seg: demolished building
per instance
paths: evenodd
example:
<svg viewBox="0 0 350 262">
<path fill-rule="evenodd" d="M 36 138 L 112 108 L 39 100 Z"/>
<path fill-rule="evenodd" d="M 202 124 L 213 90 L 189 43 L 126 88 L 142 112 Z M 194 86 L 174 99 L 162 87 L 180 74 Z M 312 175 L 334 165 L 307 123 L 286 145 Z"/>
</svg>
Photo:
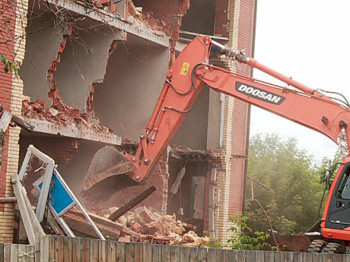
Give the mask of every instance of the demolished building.
<svg viewBox="0 0 350 262">
<path fill-rule="evenodd" d="M 122 186 L 118 192 L 100 196 L 103 200 L 93 205 L 94 199 L 86 200 L 80 192 L 83 181 L 95 153 L 106 145 L 112 145 L 127 151 L 133 151 L 140 135 L 144 130 L 164 82 L 167 70 L 189 39 L 197 34 L 215 35 L 217 40 L 236 49 L 245 49 L 248 56 L 253 56 L 256 4 L 256 0 L 242 1 L 218 0 L 167 0 L 159 1 L 123 0 L 119 1 L 105 0 L 3 0 L 0 5 L 0 53 L 18 64 L 19 69 L 18 76 L 0 70 L 0 104 L 14 115 L 19 116 L 33 127 L 32 132 L 11 126 L 6 133 L 0 176 L 0 197 L 13 196 L 10 180 L 11 175 L 17 172 L 29 144 L 33 145 L 52 157 L 59 165 L 60 172 L 76 194 L 94 212 L 115 206 L 119 207 L 152 185 L 158 189 L 142 203 L 164 214 L 175 214 L 179 219 L 196 226 L 196 233 L 226 240 L 231 215 L 243 209 L 249 123 L 249 105 L 206 88 L 200 94 L 196 107 L 189 113 L 166 151 L 145 183 Z M 13 242 L 14 203 L 0 204 L 0 242 Z M 243 65 L 238 68 L 234 62 L 219 58 L 213 58 L 211 63 L 251 76 L 251 69 Z"/>
</svg>

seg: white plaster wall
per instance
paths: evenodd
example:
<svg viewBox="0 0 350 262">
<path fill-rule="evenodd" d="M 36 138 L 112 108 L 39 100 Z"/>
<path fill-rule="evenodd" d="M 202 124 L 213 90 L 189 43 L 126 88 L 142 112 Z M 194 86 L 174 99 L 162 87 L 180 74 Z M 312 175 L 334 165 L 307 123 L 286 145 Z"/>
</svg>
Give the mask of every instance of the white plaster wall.
<svg viewBox="0 0 350 262">
<path fill-rule="evenodd" d="M 57 71 L 54 75 L 54 78 L 57 83 L 61 98 L 66 105 L 82 110 L 84 113 L 86 110 L 86 100 L 91 90 L 92 83 L 97 82 L 102 82 L 104 78 L 106 68 L 109 55 L 109 49 L 112 42 L 119 37 L 119 34 L 107 27 L 97 27 L 97 28 L 75 32 L 68 41 L 65 49 L 61 57 L 61 61 L 58 65 Z"/>
<path fill-rule="evenodd" d="M 161 47 L 157 47 L 145 45 L 131 45 L 127 42 L 119 42 L 116 49 L 110 58 L 104 83 L 96 86 L 94 100 L 95 110 L 102 123 L 112 129 L 120 136 L 137 141 L 138 141 L 140 134 L 144 132 L 146 126 L 164 82 L 169 58 L 169 49 Z"/>
<path fill-rule="evenodd" d="M 22 66 L 20 67 L 19 74 L 24 84 L 24 95 L 30 96 L 34 102 L 38 97 L 48 103 L 47 93 L 49 89 L 47 85 L 47 79 L 48 70 L 51 66 L 53 60 L 56 58 L 59 46 L 62 39 L 62 35 L 58 31 L 53 25 L 52 17 L 51 14 L 43 15 L 39 18 L 31 20 L 26 29 L 27 37 L 24 61 Z"/>
<path fill-rule="evenodd" d="M 178 131 L 175 135 L 171 142 L 172 144 L 177 145 L 185 146 L 193 149 L 202 150 L 206 150 L 208 129 L 208 114 L 209 92 L 209 88 L 205 86 L 199 95 L 195 106 L 192 111 L 187 114 L 183 122 Z"/>
</svg>

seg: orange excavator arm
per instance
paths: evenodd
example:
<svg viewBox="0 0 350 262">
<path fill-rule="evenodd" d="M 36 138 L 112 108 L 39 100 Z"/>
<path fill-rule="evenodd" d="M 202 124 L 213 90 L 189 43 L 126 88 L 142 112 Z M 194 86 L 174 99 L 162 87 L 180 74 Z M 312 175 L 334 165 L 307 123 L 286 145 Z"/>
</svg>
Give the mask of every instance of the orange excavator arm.
<svg viewBox="0 0 350 262">
<path fill-rule="evenodd" d="M 197 96 L 206 84 L 213 89 L 262 108 L 324 134 L 336 142 L 342 129 L 346 129 L 350 119 L 349 107 L 337 102 L 318 91 L 309 88 L 259 63 L 255 60 L 245 56 L 243 52 L 233 50 L 213 41 L 208 37 L 204 36 L 195 38 L 182 52 L 167 73 L 164 85 L 144 134 L 140 138 L 140 143 L 135 156 L 124 153 L 119 158 L 118 163 L 105 169 L 92 170 L 93 176 L 88 176 L 85 184 L 89 186 L 113 175 L 126 174 L 136 182 L 140 182 L 149 174 L 167 145 L 178 129 L 186 115 L 196 103 Z M 230 58 L 258 69 L 296 88 L 292 89 L 275 85 L 237 74 L 208 64 L 211 50 L 225 55 Z M 350 141 L 349 132 L 346 132 L 347 140 Z M 120 161 L 121 157 L 128 161 Z"/>
</svg>

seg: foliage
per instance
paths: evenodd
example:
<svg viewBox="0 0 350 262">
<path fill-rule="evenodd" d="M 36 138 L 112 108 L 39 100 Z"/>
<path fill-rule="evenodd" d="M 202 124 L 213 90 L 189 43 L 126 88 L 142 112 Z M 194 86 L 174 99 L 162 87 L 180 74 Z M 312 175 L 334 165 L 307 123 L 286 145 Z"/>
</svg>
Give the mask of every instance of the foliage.
<svg viewBox="0 0 350 262">
<path fill-rule="evenodd" d="M 270 244 L 266 242 L 270 235 L 261 231 L 254 231 L 254 233 L 252 228 L 248 226 L 247 221 L 248 218 L 245 216 L 240 217 L 237 215 L 230 218 L 233 225 L 229 230 L 233 233 L 229 239 L 228 238 L 228 243 L 230 243 L 229 247 L 233 249 L 244 250 L 260 250 L 265 247 L 273 248 Z"/>
<path fill-rule="evenodd" d="M 232 232 L 232 234 L 227 241 L 230 244 L 226 245 L 222 244 L 220 240 L 212 240 L 208 245 L 209 247 L 214 248 L 229 248 L 237 250 L 260 250 L 266 247 L 273 249 L 271 250 L 276 250 L 279 248 L 269 244 L 267 241 L 270 236 L 270 234 L 259 231 L 255 231 L 250 227 L 248 226 L 247 221 L 248 218 L 245 216 L 241 216 L 241 214 L 236 214 L 229 219 L 233 224 L 233 226 L 227 230 Z"/>
<path fill-rule="evenodd" d="M 10 71 L 10 72 L 14 72 L 14 73 L 17 77 L 18 73 L 18 70 L 16 64 L 10 61 L 2 54 L 0 54 L 0 64 L 4 65 L 4 72 L 7 73 Z"/>
<path fill-rule="evenodd" d="M 307 155 L 305 151 L 298 148 L 296 139 L 290 138 L 286 141 L 282 141 L 278 135 L 274 134 L 268 134 L 264 135 L 258 134 L 250 139 L 250 144 L 248 162 L 248 175 L 270 188 L 270 191 L 254 183 L 254 197 L 259 200 L 268 215 L 274 230 L 276 230 L 281 234 L 291 234 L 307 230 L 319 219 L 318 213 L 320 202 L 324 187 L 321 182 L 324 170 L 324 166 L 318 167 L 312 166 L 312 155 Z M 257 205 L 250 201 L 251 191 L 250 182 L 247 182 L 247 189 L 245 214 L 248 218 L 247 222 L 249 226 L 257 230 L 267 232 L 268 225 L 262 212 Z"/>
</svg>

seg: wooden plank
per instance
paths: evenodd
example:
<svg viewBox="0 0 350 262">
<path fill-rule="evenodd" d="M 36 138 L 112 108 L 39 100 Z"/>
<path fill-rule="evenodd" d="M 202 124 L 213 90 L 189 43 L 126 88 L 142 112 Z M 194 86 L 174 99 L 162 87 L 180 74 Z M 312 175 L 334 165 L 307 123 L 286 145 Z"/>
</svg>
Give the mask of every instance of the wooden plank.
<svg viewBox="0 0 350 262">
<path fill-rule="evenodd" d="M 190 248 L 190 252 L 189 261 L 192 262 L 198 261 L 198 248 L 194 247 L 192 248 Z"/>
<path fill-rule="evenodd" d="M 42 222 L 44 217 L 46 206 L 48 199 L 53 172 L 54 166 L 54 161 L 45 158 L 43 161 L 47 164 L 45 170 L 44 178 L 42 184 L 42 186 L 40 192 L 39 197 L 36 208 L 36 216 L 40 222 Z"/>
<path fill-rule="evenodd" d="M 182 262 L 182 261 L 186 262 L 190 260 L 190 248 L 188 247 L 180 247 L 180 261 Z"/>
<path fill-rule="evenodd" d="M 3 262 L 4 256 L 4 244 L 2 243 L 0 243 L 0 262 Z"/>
<path fill-rule="evenodd" d="M 63 261 L 64 256 L 63 258 L 64 242 L 64 237 L 62 236 L 55 236 L 55 261 Z"/>
<path fill-rule="evenodd" d="M 158 245 L 154 244 L 153 246 L 152 244 L 152 262 L 162 262 L 162 247 L 163 247 L 162 245 Z"/>
<path fill-rule="evenodd" d="M 39 249 L 40 255 L 39 253 L 40 261 L 40 262 L 44 262 L 51 261 L 54 259 L 54 255 L 53 257 L 50 257 L 50 238 L 53 236 L 41 236 L 39 242 Z M 54 250 L 54 247 L 51 249 Z"/>
<path fill-rule="evenodd" d="M 198 260 L 199 262 L 203 262 L 207 260 L 207 255 L 208 249 L 206 248 L 199 248 L 198 251 Z"/>
<path fill-rule="evenodd" d="M 90 261 L 93 262 L 98 262 L 99 245 L 99 240 L 95 239 L 90 239 L 89 244 L 89 253 Z"/>
<path fill-rule="evenodd" d="M 78 261 L 86 262 L 90 261 L 89 251 L 90 247 L 90 243 L 89 239 L 86 238 L 82 238 L 80 242 L 81 246 L 81 254 L 80 252 L 79 257 L 82 259 L 80 260 Z"/>
<path fill-rule="evenodd" d="M 179 261 L 183 262 L 181 261 L 187 262 L 189 261 L 190 253 L 190 248 L 186 247 L 180 247 L 180 253 L 179 255 L 180 259 Z"/>
<path fill-rule="evenodd" d="M 2 114 L 0 120 L 0 132 L 6 133 L 6 131 L 8 127 L 8 126 L 11 121 L 12 116 L 11 113 L 5 110 Z"/>
<path fill-rule="evenodd" d="M 246 255 L 246 261 L 255 261 L 256 259 L 256 251 L 254 250 L 247 250 L 245 251 Z"/>
<path fill-rule="evenodd" d="M 293 262 L 294 253 L 292 252 L 284 252 L 285 254 L 285 261 L 288 262 Z"/>
<path fill-rule="evenodd" d="M 284 261 L 285 259 L 285 252 L 276 252 L 275 257 L 275 261 Z"/>
<path fill-rule="evenodd" d="M 134 243 L 135 250 L 134 255 L 134 262 L 142 262 L 143 258 L 143 252 L 142 243 Z"/>
<path fill-rule="evenodd" d="M 264 256 L 265 262 L 274 262 L 275 260 L 274 261 L 274 256 L 276 252 L 269 251 L 265 251 L 264 254 Z"/>
<path fill-rule="evenodd" d="M 309 253 L 305 252 L 303 253 L 302 254 L 302 261 L 305 262 L 311 262 L 313 261 L 313 257 L 312 253 Z"/>
<path fill-rule="evenodd" d="M 265 262 L 265 252 L 263 251 L 257 250 L 255 256 L 255 261 L 258 262 Z"/>
<path fill-rule="evenodd" d="M 82 239 L 80 238 L 70 238 L 71 240 L 71 246 L 72 244 L 71 251 L 72 253 L 71 258 L 73 262 L 89 261 L 89 259 L 87 256 L 87 260 L 82 260 L 81 256 L 82 254 Z M 86 250 L 87 255 L 88 255 L 88 251 Z M 67 261 L 69 261 L 68 259 Z"/>
<path fill-rule="evenodd" d="M 321 254 L 317 253 L 312 253 L 312 260 L 313 262 L 322 261 L 322 257 Z"/>
<path fill-rule="evenodd" d="M 11 260 L 11 244 L 4 244 L 4 262 L 10 262 Z"/>
<path fill-rule="evenodd" d="M 116 241 L 106 241 L 106 261 L 109 262 L 115 262 L 116 260 Z"/>
<path fill-rule="evenodd" d="M 228 254 L 226 249 L 217 249 L 216 254 L 217 252 L 217 260 L 221 262 L 228 262 Z"/>
<path fill-rule="evenodd" d="M 4 260 L 4 244 L 2 243 L 0 243 L 0 262 L 3 262 Z"/>
<path fill-rule="evenodd" d="M 102 262 L 106 262 L 106 242 L 104 239 L 103 241 L 99 241 L 99 261 Z"/>
<path fill-rule="evenodd" d="M 11 118 L 12 122 L 13 122 L 18 126 L 29 131 L 30 131 L 34 130 L 34 126 L 33 126 L 26 122 L 22 119 L 21 118 L 14 115 L 12 115 L 12 120 Z"/>
<path fill-rule="evenodd" d="M 51 210 L 47 213 L 47 220 L 46 220 L 48 224 L 49 224 L 51 228 L 55 233 L 55 235 L 65 235 L 65 233 L 62 229 L 60 225 L 57 223 L 61 222 L 61 220 L 57 220 L 56 222 L 55 216 L 52 212 L 53 210 L 52 208 L 48 208 Z"/>
<path fill-rule="evenodd" d="M 16 244 L 9 244 L 10 246 L 10 261 L 13 262 L 18 262 L 18 245 Z"/>
<path fill-rule="evenodd" d="M 152 260 L 152 245 L 147 243 L 145 244 L 143 244 L 143 262 L 153 261 Z"/>
<path fill-rule="evenodd" d="M 125 262 L 125 243 L 121 242 L 117 242 L 116 245 L 116 249 L 117 257 L 116 262 Z"/>
<path fill-rule="evenodd" d="M 177 246 L 170 246 L 170 261 L 173 262 L 179 262 L 180 260 L 181 247 Z"/>
<path fill-rule="evenodd" d="M 244 250 L 236 250 L 236 259 L 235 261 L 243 262 L 245 261 L 249 261 L 247 260 L 246 259 L 246 254 Z"/>
<path fill-rule="evenodd" d="M 115 221 L 124 214 L 131 209 L 141 202 L 153 193 L 156 189 L 154 186 L 152 186 L 150 187 L 135 197 L 127 203 L 121 207 L 108 217 L 109 220 Z"/>
<path fill-rule="evenodd" d="M 346 262 L 350 262 L 350 255 L 343 255 L 343 260 L 341 261 Z"/>
<path fill-rule="evenodd" d="M 162 254 L 161 253 L 162 259 L 161 261 L 170 261 L 170 246 L 168 245 L 163 245 L 161 250 Z"/>
<path fill-rule="evenodd" d="M 134 254 L 135 250 L 134 247 L 134 243 L 125 243 L 125 261 L 129 262 L 133 262 L 134 260 Z"/>
<path fill-rule="evenodd" d="M 33 262 L 38 261 L 40 260 L 35 260 L 36 250 L 35 246 L 24 245 L 20 245 L 23 247 L 23 252 L 26 252 L 22 254 L 25 255 L 27 257 L 26 260 L 23 260 L 23 262 L 25 261 L 27 262 Z"/>
<path fill-rule="evenodd" d="M 29 253 L 28 254 L 27 247 L 26 245 L 18 245 L 18 252 L 17 256 L 19 261 L 22 262 L 27 262 L 29 257 L 29 256 L 33 255 Z"/>
<path fill-rule="evenodd" d="M 333 260 L 333 254 L 325 254 L 327 253 L 323 254 L 321 252 L 322 258 L 322 260 L 320 261 L 327 262 L 332 262 Z"/>
<path fill-rule="evenodd" d="M 24 199 L 21 188 L 22 188 L 17 174 L 14 174 L 12 177 L 13 188 L 15 195 L 17 199 L 17 204 L 20 211 L 21 216 L 25 229 L 30 245 L 35 245 L 35 234 L 33 225 L 31 220 L 31 216 L 29 214 L 29 210 L 26 205 L 26 201 Z"/>
<path fill-rule="evenodd" d="M 68 237 L 64 237 L 63 240 L 63 257 L 64 261 L 72 261 L 73 259 L 73 238 Z"/>
<path fill-rule="evenodd" d="M 210 248 L 208 251 L 207 257 L 207 261 L 209 262 L 213 262 L 217 261 L 216 257 L 216 253 L 217 249 Z"/>
<path fill-rule="evenodd" d="M 329 261 L 338 262 L 342 262 L 343 260 L 343 256 L 345 255 L 339 254 L 333 254 L 333 260 L 329 260 Z"/>
<path fill-rule="evenodd" d="M 280 261 L 284 261 L 282 259 L 282 252 L 276 252 L 275 255 L 275 260 L 276 262 Z"/>
<path fill-rule="evenodd" d="M 228 249 L 230 250 L 227 250 L 228 257 L 228 261 L 233 262 L 237 261 L 236 258 L 236 250 Z"/>
<path fill-rule="evenodd" d="M 27 195 L 26 189 L 19 182 L 23 197 L 28 211 L 29 217 L 30 215 L 31 223 L 32 223 L 35 235 L 39 237 L 43 235 L 43 236 L 46 235 L 33 209 L 29 199 Z M 18 179 L 18 176 L 17 177 Z"/>
<path fill-rule="evenodd" d="M 293 260 L 291 261 L 296 262 L 302 262 L 302 257 L 303 259 L 302 254 L 301 252 L 294 252 L 293 255 Z"/>
</svg>

